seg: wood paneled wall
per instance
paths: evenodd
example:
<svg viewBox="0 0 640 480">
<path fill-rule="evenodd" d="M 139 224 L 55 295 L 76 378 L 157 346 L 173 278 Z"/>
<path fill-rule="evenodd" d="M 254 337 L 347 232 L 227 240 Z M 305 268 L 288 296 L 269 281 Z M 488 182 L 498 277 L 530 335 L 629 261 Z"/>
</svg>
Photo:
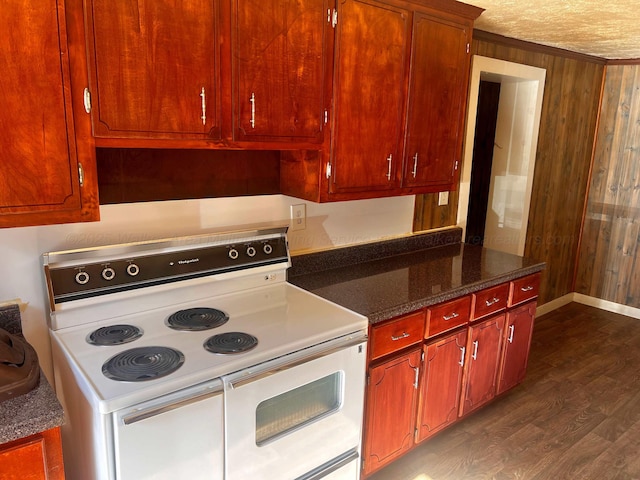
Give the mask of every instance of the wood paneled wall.
<svg viewBox="0 0 640 480">
<path fill-rule="evenodd" d="M 600 120 L 597 132 L 595 154 L 576 278 L 575 290 L 579 293 L 634 307 L 640 308 L 640 65 L 611 65 L 607 69 Z"/>
<path fill-rule="evenodd" d="M 541 120 L 525 251 L 524 255 L 547 263 L 540 291 L 540 303 L 544 303 L 572 292 L 580 231 L 586 193 L 604 71 L 604 62 L 539 48 L 529 48 L 522 42 L 516 45 L 500 41 L 500 37 L 475 31 L 472 53 L 484 56 L 546 69 L 546 81 Z M 443 227 L 441 218 L 456 223 L 457 202 L 452 202 L 446 207 L 437 207 L 437 194 L 417 196 L 416 212 L 429 212 L 429 216 L 422 215 L 414 224 L 417 229 Z"/>
</svg>

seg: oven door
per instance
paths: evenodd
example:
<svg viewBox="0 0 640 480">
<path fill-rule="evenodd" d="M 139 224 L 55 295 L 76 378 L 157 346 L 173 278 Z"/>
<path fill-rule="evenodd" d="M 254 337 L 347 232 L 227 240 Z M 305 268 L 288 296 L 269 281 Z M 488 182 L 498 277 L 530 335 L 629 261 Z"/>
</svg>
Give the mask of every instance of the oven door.
<svg viewBox="0 0 640 480">
<path fill-rule="evenodd" d="M 290 479 L 308 479 L 357 480 L 359 473 L 359 459 L 366 362 L 366 333 L 352 335 L 265 363 L 255 368 L 240 372 L 223 378 L 225 393 L 225 464 L 227 480 Z"/>
<path fill-rule="evenodd" d="M 200 479 L 215 480 L 223 480 L 223 414 L 222 383 L 218 380 L 195 386 L 114 413 L 114 460 L 117 480 L 146 480 L 175 479 L 196 480 Z"/>
</svg>

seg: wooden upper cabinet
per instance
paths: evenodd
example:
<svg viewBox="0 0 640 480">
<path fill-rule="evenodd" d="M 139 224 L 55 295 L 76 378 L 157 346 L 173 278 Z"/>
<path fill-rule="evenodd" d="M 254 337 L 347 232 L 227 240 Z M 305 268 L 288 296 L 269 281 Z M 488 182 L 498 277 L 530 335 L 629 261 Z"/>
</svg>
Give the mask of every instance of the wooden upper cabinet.
<svg viewBox="0 0 640 480">
<path fill-rule="evenodd" d="M 0 78 L 0 126 L 3 134 L 0 140 L 0 227 L 97 220 L 98 214 L 95 168 L 95 155 L 89 145 L 91 140 L 75 129 L 71 85 L 70 52 L 64 2 L 53 0 L 30 1 L 24 0 L 8 0 L 0 3 L 0 27 L 4 33 L 0 51 L 0 68 L 3 73 Z M 78 21 L 82 31 L 82 16 Z M 81 183 L 87 184 L 84 192 Z"/>
<path fill-rule="evenodd" d="M 461 157 L 465 107 L 467 102 L 467 84 L 470 61 L 469 47 L 471 40 L 471 27 L 429 15 L 416 13 L 414 18 L 412 56 L 407 123 L 407 130 L 403 186 L 440 186 L 444 189 L 450 189 L 454 187 L 458 165 Z"/>
<path fill-rule="evenodd" d="M 334 91 L 335 119 L 332 146 L 329 191 L 333 193 L 363 192 L 396 188 L 400 186 L 402 151 L 403 118 L 405 108 L 407 59 L 411 24 L 410 11 L 384 3 L 368 0 L 338 0 L 337 5 L 337 23 Z"/>
<path fill-rule="evenodd" d="M 211 0 L 124 0 L 116 2 L 104 0 L 84 0 L 89 25 L 87 39 L 89 52 L 93 131 L 96 137 L 173 139 L 197 138 L 219 139 L 221 135 L 220 72 L 218 2 Z"/>
<path fill-rule="evenodd" d="M 322 144 L 324 130 L 325 108 L 328 108 L 326 91 L 328 54 L 327 55 L 328 36 L 334 34 L 327 17 L 328 0 L 302 0 L 294 2 L 283 0 L 234 0 L 232 16 L 232 44 L 234 116 L 234 141 L 298 141 Z"/>
</svg>

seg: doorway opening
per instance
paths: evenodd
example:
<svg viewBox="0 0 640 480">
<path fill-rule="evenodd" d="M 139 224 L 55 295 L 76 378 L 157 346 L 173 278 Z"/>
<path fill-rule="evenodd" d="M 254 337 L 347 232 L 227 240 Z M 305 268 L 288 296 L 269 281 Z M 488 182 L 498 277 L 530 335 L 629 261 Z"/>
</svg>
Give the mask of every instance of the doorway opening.
<svg viewBox="0 0 640 480">
<path fill-rule="evenodd" d="M 525 245 L 540 118 L 546 71 L 539 68 L 474 55 L 472 66 L 465 146 L 462 165 L 457 224 L 463 228 L 466 243 L 479 244 L 491 249 L 523 256 Z"/>
</svg>

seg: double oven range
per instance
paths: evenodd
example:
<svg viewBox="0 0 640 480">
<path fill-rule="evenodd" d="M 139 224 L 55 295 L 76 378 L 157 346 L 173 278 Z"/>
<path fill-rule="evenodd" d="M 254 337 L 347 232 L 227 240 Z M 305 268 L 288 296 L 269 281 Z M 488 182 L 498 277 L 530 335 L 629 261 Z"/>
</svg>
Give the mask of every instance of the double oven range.
<svg viewBox="0 0 640 480">
<path fill-rule="evenodd" d="M 261 479 L 358 479 L 365 373 L 367 319 L 288 283 L 285 276 L 290 260 L 285 227 L 274 227 L 43 254 L 43 263 L 50 310 L 49 316 L 56 390 L 65 410 L 66 422 L 62 429 L 65 470 L 69 480 L 222 479 L 232 480 Z"/>
</svg>

